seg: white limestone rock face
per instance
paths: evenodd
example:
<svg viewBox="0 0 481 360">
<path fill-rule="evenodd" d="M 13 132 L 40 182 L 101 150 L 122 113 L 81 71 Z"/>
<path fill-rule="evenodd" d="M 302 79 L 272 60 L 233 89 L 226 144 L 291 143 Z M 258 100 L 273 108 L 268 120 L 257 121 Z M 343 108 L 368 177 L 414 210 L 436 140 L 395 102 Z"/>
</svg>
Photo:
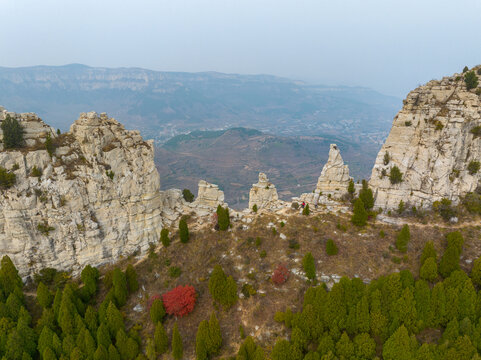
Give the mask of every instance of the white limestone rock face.
<svg viewBox="0 0 481 360">
<path fill-rule="evenodd" d="M 135 251 L 146 252 L 150 242 L 158 242 L 161 227 L 178 219 L 182 201 L 176 192 L 159 192 L 159 176 L 155 167 L 152 141 L 144 141 L 137 131 L 128 131 L 119 123 L 105 114 L 83 113 L 74 123 L 68 133 L 60 135 L 55 139 L 57 147 L 52 157 L 40 146 L 11 151 L 0 151 L 0 166 L 16 173 L 16 185 L 8 189 L 1 190 L 0 205 L 0 254 L 10 255 L 23 277 L 47 267 L 77 272 L 87 264 L 97 265 L 117 260 L 122 255 L 128 255 Z M 20 114 L 19 118 L 32 145 L 43 142 L 47 133 L 56 138 L 57 133 L 33 114 Z M 43 170 L 43 174 L 39 178 L 30 176 L 33 166 Z M 1 111 L 0 120 L 4 118 L 5 111 Z"/>
<path fill-rule="evenodd" d="M 472 161 L 481 161 L 481 138 L 471 132 L 475 127 L 481 125 L 481 97 L 475 94 L 476 89 L 467 90 L 461 73 L 438 80 L 433 80 L 410 92 L 404 102 L 404 106 L 394 119 L 391 131 L 376 159 L 372 172 L 370 181 L 375 197 L 375 206 L 385 210 L 397 208 L 402 199 L 407 205 L 422 208 L 430 208 L 435 201 L 447 198 L 456 203 L 467 193 L 475 191 L 478 186 L 481 172 L 471 174 L 467 168 Z M 389 177 L 392 166 L 397 166 L 403 174 L 402 183 L 392 184 Z M 385 153 L 388 153 L 389 161 L 385 161 Z"/>
<path fill-rule="evenodd" d="M 200 207 L 217 208 L 218 205 L 225 206 L 224 199 L 224 192 L 219 189 L 218 185 L 209 183 L 201 179 L 198 184 L 198 193 L 197 197 L 193 203 L 193 207 Z"/>
<path fill-rule="evenodd" d="M 340 199 L 345 193 L 346 195 L 349 183 L 352 179 L 349 175 L 349 170 L 348 165 L 345 165 L 341 156 L 340 151 L 336 144 L 331 144 L 327 163 L 324 165 L 315 190 L 315 194 L 329 195 L 333 198 Z"/>
<path fill-rule="evenodd" d="M 279 200 L 278 196 L 277 191 L 274 184 L 272 184 L 264 173 L 259 173 L 258 183 L 253 184 L 249 194 L 249 208 L 251 211 L 255 204 L 259 210 L 263 208 L 271 209 L 278 207 Z"/>
</svg>

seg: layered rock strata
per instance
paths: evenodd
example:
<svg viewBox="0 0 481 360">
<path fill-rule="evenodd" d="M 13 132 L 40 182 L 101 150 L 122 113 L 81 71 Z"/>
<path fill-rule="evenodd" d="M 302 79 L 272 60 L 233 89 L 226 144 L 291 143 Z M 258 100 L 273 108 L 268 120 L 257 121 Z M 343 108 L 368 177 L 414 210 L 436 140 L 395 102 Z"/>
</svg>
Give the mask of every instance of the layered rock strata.
<svg viewBox="0 0 481 360">
<path fill-rule="evenodd" d="M 117 260 L 122 255 L 147 251 L 149 243 L 158 241 L 160 231 L 165 222 L 173 221 L 179 216 L 174 212 L 181 207 L 181 201 L 172 194 L 159 192 L 159 177 L 154 163 L 152 142 L 143 140 L 138 131 L 128 131 L 119 123 L 105 114 L 83 113 L 72 125 L 69 132 L 58 136 L 54 130 L 33 114 L 23 114 L 7 113 L 19 120 L 25 131 L 26 147 L 19 149 L 0 152 L 0 166 L 16 174 L 16 184 L 11 188 L 1 190 L 0 205 L 0 254 L 8 254 L 24 276 L 46 267 L 77 271 L 87 264 L 96 265 Z M 43 144 L 48 133 L 56 145 L 51 157 Z M 166 209 L 172 213 L 170 221 L 163 216 Z M 7 112 L 3 109 L 0 113 L 0 122 L 5 119 Z"/>
<path fill-rule="evenodd" d="M 259 210 L 265 208 L 271 209 L 278 207 L 279 203 L 279 199 L 275 185 L 271 183 L 265 173 L 259 173 L 258 183 L 252 185 L 249 195 L 249 209 L 252 210 L 255 204 Z"/>
<path fill-rule="evenodd" d="M 478 187 L 481 172 L 477 169 L 481 160 L 481 104 L 480 85 L 475 89 L 467 90 L 462 73 L 440 80 L 433 80 L 409 93 L 400 112 L 395 116 L 390 134 L 378 154 L 371 174 L 370 185 L 374 191 L 375 199 L 375 206 L 387 210 L 397 208 L 401 200 L 407 205 L 422 208 L 429 208 L 436 201 L 446 198 L 456 203 L 467 193 L 475 191 Z M 481 69 L 478 65 L 475 71 Z"/>
</svg>

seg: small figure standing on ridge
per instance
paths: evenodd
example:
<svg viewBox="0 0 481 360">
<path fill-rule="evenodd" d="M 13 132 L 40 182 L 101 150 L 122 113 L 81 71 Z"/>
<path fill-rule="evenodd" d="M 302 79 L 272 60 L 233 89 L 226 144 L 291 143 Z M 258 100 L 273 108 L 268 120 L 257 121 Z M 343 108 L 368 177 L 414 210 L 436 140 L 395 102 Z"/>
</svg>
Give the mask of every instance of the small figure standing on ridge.
<svg viewBox="0 0 481 360">
<path fill-rule="evenodd" d="M 305 206 L 305 202 L 302 202 L 301 207 L 303 210 Z"/>
</svg>

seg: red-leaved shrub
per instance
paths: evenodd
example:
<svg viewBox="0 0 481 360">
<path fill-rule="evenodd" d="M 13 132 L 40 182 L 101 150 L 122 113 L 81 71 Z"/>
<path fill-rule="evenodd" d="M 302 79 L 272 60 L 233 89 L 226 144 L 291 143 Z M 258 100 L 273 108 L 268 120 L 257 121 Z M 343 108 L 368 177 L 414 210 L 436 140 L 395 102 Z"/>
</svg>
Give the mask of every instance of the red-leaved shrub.
<svg viewBox="0 0 481 360">
<path fill-rule="evenodd" d="M 286 282 L 288 278 L 289 274 L 289 272 L 285 265 L 280 264 L 275 270 L 272 276 L 272 280 L 276 285 L 280 285 Z"/>
<path fill-rule="evenodd" d="M 162 298 L 164 305 L 166 313 L 177 316 L 183 316 L 188 314 L 193 311 L 195 305 L 196 299 L 196 294 L 195 289 L 191 286 L 179 286 L 168 292 L 162 295 Z"/>
</svg>

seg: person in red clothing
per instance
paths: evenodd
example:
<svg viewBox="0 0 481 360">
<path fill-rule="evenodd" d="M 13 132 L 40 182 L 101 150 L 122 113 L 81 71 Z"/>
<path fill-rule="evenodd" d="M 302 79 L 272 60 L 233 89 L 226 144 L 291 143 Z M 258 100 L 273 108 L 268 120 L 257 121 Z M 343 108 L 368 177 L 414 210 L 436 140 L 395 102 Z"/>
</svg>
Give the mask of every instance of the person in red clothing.
<svg viewBox="0 0 481 360">
<path fill-rule="evenodd" d="M 305 202 L 303 202 L 301 206 L 301 208 L 304 208 L 305 206 Z"/>
</svg>

